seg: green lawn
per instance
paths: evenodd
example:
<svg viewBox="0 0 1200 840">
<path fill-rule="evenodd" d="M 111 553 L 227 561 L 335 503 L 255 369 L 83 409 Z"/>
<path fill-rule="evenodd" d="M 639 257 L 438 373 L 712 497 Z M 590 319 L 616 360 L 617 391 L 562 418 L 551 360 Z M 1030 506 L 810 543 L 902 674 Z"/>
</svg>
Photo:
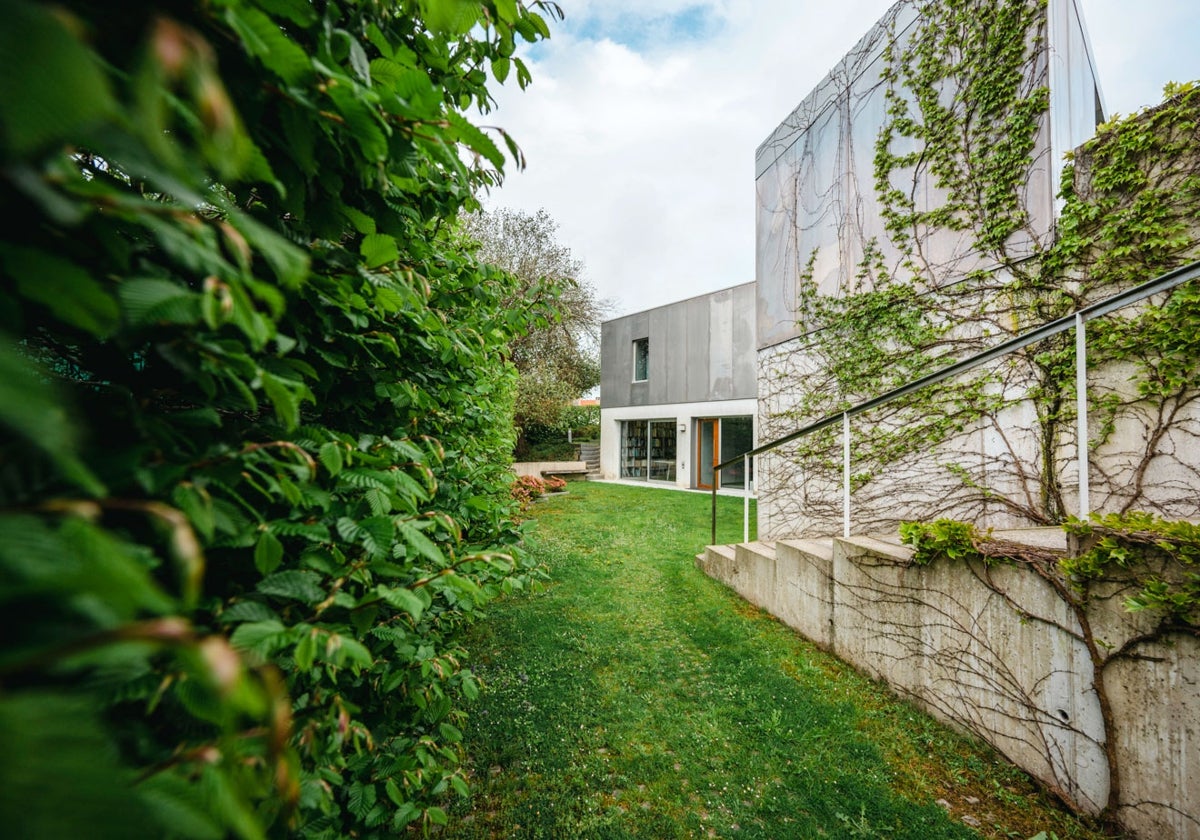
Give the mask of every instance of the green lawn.
<svg viewBox="0 0 1200 840">
<path fill-rule="evenodd" d="M 472 708 L 467 737 L 473 795 L 453 812 L 447 835 L 465 838 L 810 838 L 913 838 L 1028 837 L 1046 829 L 1065 839 L 1102 837 L 1050 805 L 1023 776 L 979 743 L 957 736 L 752 607 L 695 569 L 694 556 L 708 540 L 710 497 L 658 489 L 576 482 L 567 494 L 538 501 L 532 547 L 553 579 L 544 590 L 493 604 L 490 618 L 473 629 L 468 646 L 486 691 Z M 741 539 L 741 498 L 719 499 L 720 540 Z"/>
</svg>

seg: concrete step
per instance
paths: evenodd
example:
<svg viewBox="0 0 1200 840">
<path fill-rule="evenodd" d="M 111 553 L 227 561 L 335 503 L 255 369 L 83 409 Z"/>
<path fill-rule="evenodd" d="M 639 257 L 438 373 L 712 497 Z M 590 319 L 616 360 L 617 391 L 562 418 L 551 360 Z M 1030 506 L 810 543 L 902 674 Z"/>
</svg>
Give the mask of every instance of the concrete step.
<svg viewBox="0 0 1200 840">
<path fill-rule="evenodd" d="M 726 575 L 731 574 L 736 563 L 734 545 L 709 545 L 695 557 L 697 567 L 706 574 L 721 581 Z"/>
<path fill-rule="evenodd" d="M 700 570 L 738 592 L 746 601 L 775 616 L 826 650 L 836 650 L 835 605 L 840 597 L 843 612 L 853 593 L 880 590 L 899 591 L 906 586 L 920 588 L 920 581 L 932 573 L 912 564 L 913 549 L 901 543 L 897 532 L 849 537 L 793 538 L 728 545 L 710 545 L 695 559 Z M 991 537 L 1034 548 L 1066 550 L 1065 534 L 1057 528 L 994 530 Z M 864 600 L 861 613 L 866 616 L 872 608 Z"/>
<path fill-rule="evenodd" d="M 733 571 L 737 583 L 734 587 L 749 602 L 762 609 L 770 611 L 775 607 L 778 597 L 776 579 L 777 560 L 775 542 L 753 541 L 735 545 L 735 567 Z"/>
<path fill-rule="evenodd" d="M 813 558 L 828 561 L 832 560 L 833 552 L 833 538 L 809 539 L 797 539 L 780 540 L 776 542 L 777 553 L 792 552 L 807 555 Z"/>
<path fill-rule="evenodd" d="M 579 443 L 579 458 L 586 464 L 587 470 L 587 477 L 590 479 L 595 479 L 600 477 L 600 444 L 596 442 Z"/>
<path fill-rule="evenodd" d="M 776 541 L 777 556 L 775 586 L 776 591 L 770 611 L 786 624 L 796 629 L 825 650 L 832 650 L 834 635 L 834 538 L 815 539 L 789 539 Z"/>
</svg>

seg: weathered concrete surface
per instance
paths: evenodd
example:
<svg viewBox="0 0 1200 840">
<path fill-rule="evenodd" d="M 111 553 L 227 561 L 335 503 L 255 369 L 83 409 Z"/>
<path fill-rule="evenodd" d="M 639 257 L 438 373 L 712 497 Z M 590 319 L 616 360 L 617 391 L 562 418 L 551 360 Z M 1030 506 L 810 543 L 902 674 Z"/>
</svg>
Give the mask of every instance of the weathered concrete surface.
<svg viewBox="0 0 1200 840">
<path fill-rule="evenodd" d="M 1098 642 L 1096 660 L 1089 651 L 1080 619 L 1047 578 L 1028 565 L 940 562 L 927 566 L 910 565 L 911 552 L 892 538 L 855 537 L 850 539 L 796 540 L 710 548 L 696 558 L 699 567 L 821 646 L 873 677 L 879 678 L 944 721 L 978 735 L 1085 813 L 1099 813 L 1110 800 L 1110 775 L 1106 743 L 1113 738 L 1122 787 L 1117 816 L 1132 836 L 1200 840 L 1200 641 L 1182 634 L 1149 645 L 1138 640 L 1154 627 L 1154 617 L 1125 611 L 1120 583 L 1096 593 L 1083 616 Z M 996 534 L 1043 547 L 1063 548 L 1061 530 Z M 1098 663 L 1112 719 L 1107 726 L 1096 687 Z"/>
<path fill-rule="evenodd" d="M 777 541 L 775 575 L 776 595 L 771 612 L 782 620 L 825 649 L 832 650 L 834 646 L 833 602 L 833 540 L 801 540 L 797 539 Z"/>
</svg>

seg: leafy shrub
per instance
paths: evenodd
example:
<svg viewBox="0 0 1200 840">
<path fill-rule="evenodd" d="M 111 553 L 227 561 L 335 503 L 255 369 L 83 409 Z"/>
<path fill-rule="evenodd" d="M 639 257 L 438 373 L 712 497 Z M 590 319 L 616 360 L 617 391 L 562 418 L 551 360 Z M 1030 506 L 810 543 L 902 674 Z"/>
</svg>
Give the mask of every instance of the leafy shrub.
<svg viewBox="0 0 1200 840">
<path fill-rule="evenodd" d="M 526 460 L 535 462 L 546 461 L 572 461 L 578 459 L 579 451 L 577 445 L 565 441 L 539 444 L 529 447 L 522 457 Z"/>
<path fill-rule="evenodd" d="M 1096 581 L 1121 580 L 1130 591 L 1125 600 L 1125 607 L 1132 612 L 1148 610 L 1161 612 L 1170 621 L 1194 628 L 1200 625 L 1200 525 L 1188 521 L 1166 520 L 1145 512 L 1133 511 L 1123 514 L 1094 515 L 1090 520 L 1070 519 L 1063 525 L 1067 533 L 1079 538 L 1085 550 L 1077 556 L 1065 558 L 1060 565 L 1061 571 L 1080 589 Z"/>
<path fill-rule="evenodd" d="M 442 797 L 467 788 L 459 766 L 461 701 L 479 691 L 456 636 L 487 600 L 537 574 L 518 552 L 509 481 L 515 372 L 503 361 L 509 340 L 552 316 L 551 303 L 505 308 L 513 278 L 477 264 L 451 222 L 479 188 L 496 182 L 505 161 L 497 145 L 461 113 L 490 103 L 484 72 L 528 82 L 513 41 L 544 38 L 550 3 L 459 0 L 354 4 L 220 0 L 193 4 L 51 5 L 11 0 L 0 39 L 11 81 L 0 84 L 0 208 L 8 222 L 0 238 L 0 590 L 12 627 L 1 658 L 0 731 L 23 764 L 5 775 L 4 825 L 13 836 L 161 837 L 392 836 L 407 825 L 443 823 Z"/>
<path fill-rule="evenodd" d="M 527 511 L 534 501 L 547 491 L 547 481 L 539 476 L 529 475 L 523 475 L 516 478 L 512 484 L 511 495 L 517 502 L 521 512 Z"/>
<path fill-rule="evenodd" d="M 914 551 L 912 562 L 917 565 L 927 565 L 942 557 L 961 560 L 974 560 L 985 559 L 985 555 L 979 550 L 978 541 L 983 537 L 973 524 L 947 519 L 939 519 L 932 522 L 904 522 L 899 525 L 899 532 L 902 543 L 912 546 Z"/>
</svg>

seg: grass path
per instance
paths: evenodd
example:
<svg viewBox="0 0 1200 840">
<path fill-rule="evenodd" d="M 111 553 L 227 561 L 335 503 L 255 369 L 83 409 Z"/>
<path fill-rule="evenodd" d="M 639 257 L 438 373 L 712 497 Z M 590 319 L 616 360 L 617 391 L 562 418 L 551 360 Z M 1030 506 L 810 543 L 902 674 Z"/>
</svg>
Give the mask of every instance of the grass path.
<svg viewBox="0 0 1200 840">
<path fill-rule="evenodd" d="M 1101 837 L 1049 805 L 1027 780 L 979 744 L 952 734 L 696 571 L 692 558 L 708 539 L 708 496 L 596 483 L 575 483 L 569 493 L 539 502 L 533 547 L 553 579 L 543 591 L 502 601 L 468 639 L 475 670 L 487 685 L 466 730 L 474 794 L 453 813 L 446 835 L 464 838 L 770 838 L 914 838 L 1029 837 L 1045 829 L 1064 839 Z M 720 503 L 721 541 L 741 539 L 741 499 L 722 497 Z"/>
</svg>

